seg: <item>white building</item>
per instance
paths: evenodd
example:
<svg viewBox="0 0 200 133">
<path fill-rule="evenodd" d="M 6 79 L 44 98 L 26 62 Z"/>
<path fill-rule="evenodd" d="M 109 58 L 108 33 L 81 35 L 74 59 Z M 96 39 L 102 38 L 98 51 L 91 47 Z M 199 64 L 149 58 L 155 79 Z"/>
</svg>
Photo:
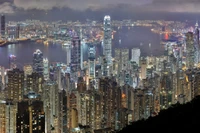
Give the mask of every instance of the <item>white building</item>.
<svg viewBox="0 0 200 133">
<path fill-rule="evenodd" d="M 105 56 L 109 66 L 110 65 L 112 64 L 112 33 L 111 24 L 111 20 L 110 16 L 105 16 L 104 19 L 104 32 L 103 47 L 103 55 Z"/>
<path fill-rule="evenodd" d="M 133 61 L 137 63 L 139 66 L 139 62 L 141 53 L 140 49 L 136 48 L 133 48 L 131 51 L 131 61 Z"/>
<path fill-rule="evenodd" d="M 48 80 L 49 78 L 49 62 L 47 58 L 44 58 L 43 61 L 43 72 L 44 80 Z"/>
</svg>

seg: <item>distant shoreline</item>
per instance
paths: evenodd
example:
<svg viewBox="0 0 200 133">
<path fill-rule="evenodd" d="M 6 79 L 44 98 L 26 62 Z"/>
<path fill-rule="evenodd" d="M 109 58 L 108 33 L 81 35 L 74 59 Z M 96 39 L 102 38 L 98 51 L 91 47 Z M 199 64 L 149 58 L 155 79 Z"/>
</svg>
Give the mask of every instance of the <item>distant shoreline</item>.
<svg viewBox="0 0 200 133">
<path fill-rule="evenodd" d="M 25 40 L 21 40 L 16 42 L 4 42 L 0 43 L 0 47 L 6 47 L 4 46 L 15 44 L 27 42 L 35 42 L 33 40 L 29 39 Z"/>
</svg>

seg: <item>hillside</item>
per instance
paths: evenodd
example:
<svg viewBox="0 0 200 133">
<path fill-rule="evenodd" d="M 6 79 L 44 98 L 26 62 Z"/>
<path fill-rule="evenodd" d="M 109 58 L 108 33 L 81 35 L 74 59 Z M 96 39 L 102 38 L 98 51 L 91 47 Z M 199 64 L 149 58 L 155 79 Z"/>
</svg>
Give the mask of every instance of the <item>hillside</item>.
<svg viewBox="0 0 200 133">
<path fill-rule="evenodd" d="M 189 129 L 191 133 L 191 131 L 195 130 L 199 131 L 200 123 L 200 96 L 197 97 L 192 100 L 192 101 L 185 104 L 176 104 L 166 110 L 162 110 L 158 115 L 154 117 L 150 117 L 150 118 L 146 120 L 142 120 L 135 122 L 121 130 L 119 133 L 130 133 L 144 130 L 156 132 L 173 132 L 173 129 L 178 129 L 178 132 L 182 131 L 180 130 Z"/>
</svg>

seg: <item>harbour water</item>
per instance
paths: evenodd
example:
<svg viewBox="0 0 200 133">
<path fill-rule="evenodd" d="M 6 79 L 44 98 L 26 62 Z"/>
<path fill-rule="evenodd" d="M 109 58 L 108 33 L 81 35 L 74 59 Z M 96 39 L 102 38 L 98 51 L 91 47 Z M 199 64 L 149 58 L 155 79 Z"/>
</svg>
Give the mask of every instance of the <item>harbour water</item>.
<svg viewBox="0 0 200 133">
<path fill-rule="evenodd" d="M 112 47 L 114 52 L 115 47 L 116 48 L 127 48 L 131 49 L 136 47 L 141 49 L 141 54 L 144 56 L 153 55 L 158 56 L 163 54 L 164 49 L 162 45 L 160 43 L 160 35 L 150 32 L 150 28 L 144 27 L 134 27 L 130 28 L 126 27 L 122 27 L 123 28 L 119 29 L 116 28 L 113 41 L 113 45 Z M 14 54 L 17 58 L 17 64 L 19 67 L 24 65 L 25 64 L 31 64 L 33 59 L 33 53 L 36 49 L 40 49 L 43 53 L 44 57 L 48 58 L 50 62 L 66 62 L 66 48 L 64 47 L 60 44 L 42 44 L 31 42 L 23 42 L 25 43 L 8 45 L 4 47 L 0 47 L 0 66 L 8 67 L 9 65 L 8 59 L 9 55 Z M 100 52 L 97 53 L 100 54 Z"/>
</svg>

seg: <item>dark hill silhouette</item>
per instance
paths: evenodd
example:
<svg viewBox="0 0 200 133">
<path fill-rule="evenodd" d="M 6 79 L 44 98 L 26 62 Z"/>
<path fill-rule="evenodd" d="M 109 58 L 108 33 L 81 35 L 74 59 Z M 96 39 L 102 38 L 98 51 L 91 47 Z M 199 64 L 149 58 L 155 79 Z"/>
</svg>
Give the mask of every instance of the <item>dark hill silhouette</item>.
<svg viewBox="0 0 200 133">
<path fill-rule="evenodd" d="M 179 133 L 179 132 L 186 131 L 185 129 L 190 129 L 186 132 L 196 131 L 194 130 L 199 131 L 200 127 L 200 96 L 196 96 L 192 101 L 185 104 L 180 104 L 178 103 L 169 108 L 165 110 L 160 111 L 160 112 L 157 116 L 153 117 L 149 117 L 147 120 L 142 120 L 135 122 L 134 122 L 121 130 L 119 133 L 129 133 L 141 131 L 139 132 L 143 131 L 142 130 L 150 132 L 161 132 L 159 133 L 166 132 L 175 132 L 175 131 Z"/>
</svg>

